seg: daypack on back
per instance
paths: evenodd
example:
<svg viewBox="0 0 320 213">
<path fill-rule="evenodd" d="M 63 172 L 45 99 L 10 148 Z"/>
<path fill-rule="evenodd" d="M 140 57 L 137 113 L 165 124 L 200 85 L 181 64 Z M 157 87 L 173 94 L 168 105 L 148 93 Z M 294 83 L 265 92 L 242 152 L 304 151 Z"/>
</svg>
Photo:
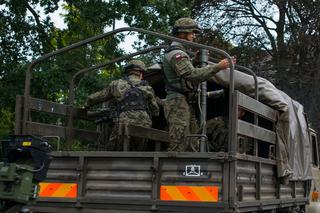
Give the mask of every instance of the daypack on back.
<svg viewBox="0 0 320 213">
<path fill-rule="evenodd" d="M 131 87 L 125 91 L 124 95 L 123 96 L 122 102 L 120 107 L 122 112 L 124 111 L 128 111 L 143 110 L 147 111 L 147 104 L 146 99 L 143 92 L 139 87 L 142 86 L 146 86 L 147 84 L 147 82 L 146 81 L 142 81 L 138 84 L 134 85 L 132 81 L 129 80 L 131 79 L 125 78 L 123 79 L 126 80 Z"/>
</svg>

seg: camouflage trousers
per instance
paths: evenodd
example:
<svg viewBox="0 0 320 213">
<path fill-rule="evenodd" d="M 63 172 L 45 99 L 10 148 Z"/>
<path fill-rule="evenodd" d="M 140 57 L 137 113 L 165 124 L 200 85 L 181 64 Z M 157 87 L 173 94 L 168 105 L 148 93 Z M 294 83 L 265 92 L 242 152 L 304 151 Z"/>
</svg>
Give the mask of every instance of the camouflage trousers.
<svg viewBox="0 0 320 213">
<path fill-rule="evenodd" d="M 191 150 L 196 152 L 198 149 L 198 140 L 195 138 L 187 138 L 191 134 L 196 134 L 199 128 L 198 127 L 194 108 L 188 104 L 185 97 L 177 97 L 172 99 L 166 100 L 164 103 L 164 111 L 165 117 L 168 123 L 169 129 L 169 137 L 170 141 L 168 151 L 178 151 L 178 152 Z"/>
<path fill-rule="evenodd" d="M 110 136 L 111 133 L 113 129 L 114 125 L 113 121 L 110 118 L 110 120 L 102 122 L 97 124 L 97 130 L 100 134 L 99 135 L 98 141 L 97 139 L 94 149 L 99 151 L 106 150 L 110 150 L 110 148 L 108 146 L 109 143 L 108 143 Z"/>
<path fill-rule="evenodd" d="M 109 141 L 107 144 L 107 150 L 112 151 L 122 151 L 123 149 L 123 142 L 120 137 L 119 135 L 119 131 L 122 126 L 132 124 L 130 125 L 134 125 L 146 127 L 151 127 L 152 123 L 151 119 L 149 115 L 146 111 L 129 111 L 125 112 L 122 112 L 119 117 L 120 118 L 114 119 L 114 120 L 112 129 L 110 134 Z M 131 138 L 130 141 L 130 145 L 131 151 L 144 151 L 146 148 L 146 140 L 138 138 Z"/>
<path fill-rule="evenodd" d="M 224 152 L 228 151 L 228 129 L 227 125 L 228 125 L 227 121 L 229 121 L 227 119 L 221 116 L 213 118 L 207 121 L 206 126 L 208 139 L 209 151 L 218 152 Z"/>
</svg>

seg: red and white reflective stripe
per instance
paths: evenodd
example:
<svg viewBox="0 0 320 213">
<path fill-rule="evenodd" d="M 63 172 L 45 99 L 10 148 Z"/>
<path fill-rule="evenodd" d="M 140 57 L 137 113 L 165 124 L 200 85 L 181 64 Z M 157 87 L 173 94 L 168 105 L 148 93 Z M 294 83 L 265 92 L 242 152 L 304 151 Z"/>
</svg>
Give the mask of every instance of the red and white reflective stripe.
<svg viewBox="0 0 320 213">
<path fill-rule="evenodd" d="M 40 182 L 39 185 L 40 186 L 39 197 L 45 197 L 64 198 L 76 198 L 77 196 L 77 184 L 75 183 L 54 183 Z"/>
<path fill-rule="evenodd" d="M 206 202 L 218 202 L 218 196 L 219 190 L 217 186 L 178 186 L 166 185 L 162 185 L 160 188 L 160 199 L 166 201 L 185 201 Z"/>
</svg>

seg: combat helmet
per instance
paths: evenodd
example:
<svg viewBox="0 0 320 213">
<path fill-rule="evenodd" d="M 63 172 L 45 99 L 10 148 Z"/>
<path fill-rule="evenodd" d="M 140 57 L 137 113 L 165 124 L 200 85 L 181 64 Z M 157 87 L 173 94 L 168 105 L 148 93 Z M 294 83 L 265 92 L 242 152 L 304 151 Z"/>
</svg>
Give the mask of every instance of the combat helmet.
<svg viewBox="0 0 320 213">
<path fill-rule="evenodd" d="M 145 63 L 140 60 L 130 60 L 124 67 L 124 72 L 127 73 L 129 72 L 127 71 L 134 70 L 139 71 L 143 73 L 147 71 L 147 69 Z"/>
<path fill-rule="evenodd" d="M 176 21 L 172 30 L 172 34 L 174 35 L 181 32 L 183 33 L 187 33 L 191 32 L 198 33 L 200 32 L 200 29 L 196 21 L 190 18 L 188 18 L 184 17 L 186 18 L 181 18 Z"/>
</svg>

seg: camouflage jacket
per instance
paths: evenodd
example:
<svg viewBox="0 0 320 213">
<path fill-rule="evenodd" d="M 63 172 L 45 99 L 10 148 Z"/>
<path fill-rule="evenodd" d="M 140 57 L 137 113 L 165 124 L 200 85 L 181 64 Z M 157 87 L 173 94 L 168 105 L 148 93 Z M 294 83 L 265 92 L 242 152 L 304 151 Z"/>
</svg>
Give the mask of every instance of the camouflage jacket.
<svg viewBox="0 0 320 213">
<path fill-rule="evenodd" d="M 218 152 L 222 151 L 224 152 L 228 150 L 228 119 L 225 117 L 220 116 L 212 119 L 208 120 L 206 124 L 207 128 L 207 133 L 209 145 L 209 151 Z"/>
<path fill-rule="evenodd" d="M 167 93 L 167 99 L 168 99 L 183 95 L 192 91 L 194 87 L 193 85 L 198 84 L 209 79 L 216 73 L 221 70 L 215 65 L 209 65 L 205 67 L 199 68 L 195 68 L 192 63 L 190 58 L 182 44 L 177 42 L 173 42 L 165 54 L 163 61 L 164 77 L 165 77 Z"/>
<path fill-rule="evenodd" d="M 126 79 L 120 79 L 119 80 L 115 80 L 110 83 L 109 86 L 102 90 L 92 94 L 88 96 L 88 97 L 85 104 L 86 107 L 89 107 L 99 103 L 111 100 L 114 102 L 119 104 L 118 108 L 119 107 L 124 97 L 124 93 L 129 89 L 131 88 L 131 86 Z M 138 86 L 139 90 L 141 90 L 143 93 L 147 105 L 148 113 L 153 116 L 157 116 L 159 113 L 159 107 L 156 101 L 155 95 L 153 90 L 152 87 L 147 84 L 143 84 Z M 136 85 L 140 84 L 141 80 L 131 75 L 132 76 L 128 76 L 128 79 L 133 83 L 131 84 Z"/>
<path fill-rule="evenodd" d="M 209 151 L 218 152 L 227 152 L 228 150 L 228 136 L 229 132 L 228 127 L 228 118 L 226 117 L 220 116 L 211 119 L 207 121 L 206 125 L 207 129 L 207 133 L 209 146 Z M 238 152 L 243 154 L 248 153 L 254 154 L 253 153 L 253 140 L 247 137 L 242 136 L 238 135 L 237 140 L 238 138 L 237 144 L 238 142 Z"/>
</svg>

